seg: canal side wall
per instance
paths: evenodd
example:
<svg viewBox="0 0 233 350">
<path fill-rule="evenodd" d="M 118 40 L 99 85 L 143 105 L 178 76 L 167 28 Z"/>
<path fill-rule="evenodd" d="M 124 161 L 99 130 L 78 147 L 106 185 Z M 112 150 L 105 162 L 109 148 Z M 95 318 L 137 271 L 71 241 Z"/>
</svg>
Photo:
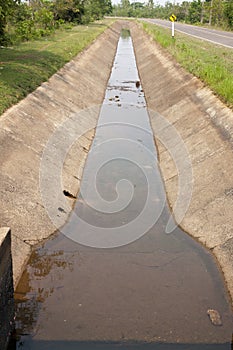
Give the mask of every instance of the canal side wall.
<svg viewBox="0 0 233 350">
<path fill-rule="evenodd" d="M 115 53 L 121 27 L 127 27 L 124 21 L 116 23 L 104 33 L 86 50 L 65 66 L 47 82 L 18 104 L 7 111 L 0 119 L 0 166 L 0 221 L 2 226 L 12 227 L 12 250 L 14 281 L 16 286 L 34 245 L 48 238 L 57 228 L 51 222 L 41 197 L 40 178 L 41 159 L 47 143 L 59 125 L 76 113 L 81 130 L 87 130 L 70 151 L 63 168 L 63 188 L 74 195 L 78 193 L 83 165 L 94 135 L 94 127 L 97 123 L 99 107 L 103 100 Z M 230 293 L 233 299 L 233 225 L 232 221 L 233 197 L 233 185 L 232 181 L 233 163 L 232 145 L 233 141 L 233 113 L 225 106 L 197 79 L 185 71 L 145 33 L 133 22 L 127 24 L 131 29 L 139 72 L 149 109 L 158 112 L 170 122 L 180 134 L 188 150 L 193 170 L 192 197 L 185 216 L 180 224 L 183 229 L 213 251 L 224 273 Z M 156 142 L 158 150 L 161 170 L 170 206 L 174 207 L 177 196 L 179 174 L 168 150 L 157 138 Z M 80 111 L 96 105 L 88 119 L 83 120 Z M 152 127 L 156 136 L 158 127 L 150 112 Z M 70 200 L 70 211 L 72 205 Z"/>
<path fill-rule="evenodd" d="M 71 146 L 65 160 L 62 172 L 62 188 L 75 196 L 78 192 L 83 165 L 94 135 L 100 106 L 103 100 L 106 86 L 111 70 L 122 24 L 117 21 L 112 27 L 107 29 L 102 35 L 98 37 L 92 45 L 66 65 L 45 83 L 19 103 L 11 108 L 0 117 L 0 143 L 1 147 L 0 158 L 0 221 L 1 225 L 11 227 L 12 235 L 12 248 L 14 283 L 16 285 L 27 262 L 33 246 L 47 238 L 57 230 L 56 226 L 52 223 L 44 205 L 41 195 L 40 179 L 41 161 L 47 143 L 60 125 L 75 115 L 75 126 L 77 133 L 82 135 Z M 67 134 L 62 135 L 59 146 L 62 150 L 66 139 L 73 130 L 67 130 Z M 58 211 L 55 215 L 66 217 L 70 214 L 58 205 Z M 91 107 L 88 117 L 79 112 Z M 50 183 L 42 190 L 50 192 Z M 67 198 L 70 212 L 73 202 Z M 56 156 L 51 161 L 56 169 Z"/>
<path fill-rule="evenodd" d="M 228 108 L 206 87 L 196 78 L 187 72 L 165 51 L 135 24 L 130 24 L 139 72 L 148 107 L 150 111 L 151 123 L 155 137 L 159 134 L 160 141 L 156 137 L 156 142 L 159 156 L 160 166 L 170 206 L 174 209 L 178 193 L 183 190 L 178 186 L 179 172 L 177 166 L 181 163 L 184 156 L 183 152 L 177 152 L 175 163 L 170 154 L 171 149 L 166 148 L 161 140 L 166 138 L 166 128 L 158 130 L 160 126 L 154 112 L 158 113 L 174 127 L 181 137 L 188 152 L 194 179 L 187 186 L 186 190 L 192 189 L 191 200 L 186 213 L 179 226 L 184 230 L 197 239 L 214 253 L 223 271 L 230 295 L 233 301 L 233 222 L 232 218 L 233 208 L 233 154 L 232 150 L 233 140 L 233 112 Z M 174 217 L 179 220 L 178 215 L 183 209 L 181 204 L 176 210 Z M 175 142 L 170 142 L 172 148 L 176 148 Z"/>
<path fill-rule="evenodd" d="M 13 276 L 12 266 L 11 243 L 11 232 L 9 228 L 0 228 L 0 350 L 6 350 L 9 339 L 10 334 L 14 327 L 14 299 Z"/>
</svg>

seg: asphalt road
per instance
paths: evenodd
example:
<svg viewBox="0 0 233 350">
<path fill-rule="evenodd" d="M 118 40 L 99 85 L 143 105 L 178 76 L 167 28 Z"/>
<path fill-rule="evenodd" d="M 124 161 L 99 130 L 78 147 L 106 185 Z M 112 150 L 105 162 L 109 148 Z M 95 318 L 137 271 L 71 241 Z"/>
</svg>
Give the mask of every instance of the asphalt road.
<svg viewBox="0 0 233 350">
<path fill-rule="evenodd" d="M 229 32 L 216 30 L 207 28 L 194 26 L 176 22 L 175 25 L 175 30 L 188 35 L 204 40 L 217 44 L 221 45 L 226 47 L 233 48 L 233 32 Z M 171 28 L 171 22 L 169 21 L 158 19 L 142 19 L 144 20 L 155 24 L 161 26 L 168 28 Z"/>
</svg>

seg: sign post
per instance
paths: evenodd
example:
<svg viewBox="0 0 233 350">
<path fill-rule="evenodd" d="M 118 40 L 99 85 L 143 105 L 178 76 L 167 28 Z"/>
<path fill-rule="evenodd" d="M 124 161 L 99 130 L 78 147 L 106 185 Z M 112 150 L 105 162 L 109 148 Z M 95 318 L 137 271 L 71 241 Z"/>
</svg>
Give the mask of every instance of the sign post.
<svg viewBox="0 0 233 350">
<path fill-rule="evenodd" d="M 173 13 L 169 18 L 172 23 L 172 38 L 174 38 L 175 34 L 175 22 L 177 18 L 176 17 Z"/>
<path fill-rule="evenodd" d="M 174 38 L 175 34 L 175 23 L 176 22 L 172 21 L 172 38 Z"/>
</svg>

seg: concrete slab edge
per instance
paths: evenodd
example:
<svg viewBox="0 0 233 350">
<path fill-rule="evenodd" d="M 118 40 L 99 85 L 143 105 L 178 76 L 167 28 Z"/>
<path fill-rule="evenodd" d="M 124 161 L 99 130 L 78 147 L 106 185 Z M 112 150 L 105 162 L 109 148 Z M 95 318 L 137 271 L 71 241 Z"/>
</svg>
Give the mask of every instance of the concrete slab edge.
<svg viewBox="0 0 233 350">
<path fill-rule="evenodd" d="M 6 350 L 9 340 L 10 335 L 14 328 L 14 299 L 13 276 L 12 262 L 11 247 L 11 233 L 10 228 L 2 227 L 0 230 L 0 349 Z"/>
</svg>

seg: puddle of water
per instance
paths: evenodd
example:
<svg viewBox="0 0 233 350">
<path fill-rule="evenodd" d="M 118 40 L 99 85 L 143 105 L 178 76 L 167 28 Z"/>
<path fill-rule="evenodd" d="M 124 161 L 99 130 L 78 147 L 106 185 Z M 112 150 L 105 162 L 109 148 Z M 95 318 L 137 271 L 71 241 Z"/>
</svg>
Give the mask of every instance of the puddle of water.
<svg viewBox="0 0 233 350">
<path fill-rule="evenodd" d="M 11 345 L 11 349 L 125 349 L 231 349 L 232 323 L 232 315 L 222 276 L 211 254 L 177 227 L 170 235 L 165 234 L 165 228 L 170 214 L 166 204 L 166 198 L 160 173 L 156 163 L 157 156 L 142 89 L 137 71 L 131 38 L 124 35 L 120 40 L 93 144 L 88 156 L 81 186 L 81 193 L 69 221 L 62 230 L 67 236 L 60 233 L 41 247 L 35 250 L 16 290 L 17 328 L 18 340 Z M 207 309 L 216 309 L 221 314 L 222 326 L 215 326 L 211 323 L 207 314 Z M 146 205 L 148 210 L 141 217 L 140 215 Z M 95 185 L 101 197 L 96 196 Z"/>
</svg>

